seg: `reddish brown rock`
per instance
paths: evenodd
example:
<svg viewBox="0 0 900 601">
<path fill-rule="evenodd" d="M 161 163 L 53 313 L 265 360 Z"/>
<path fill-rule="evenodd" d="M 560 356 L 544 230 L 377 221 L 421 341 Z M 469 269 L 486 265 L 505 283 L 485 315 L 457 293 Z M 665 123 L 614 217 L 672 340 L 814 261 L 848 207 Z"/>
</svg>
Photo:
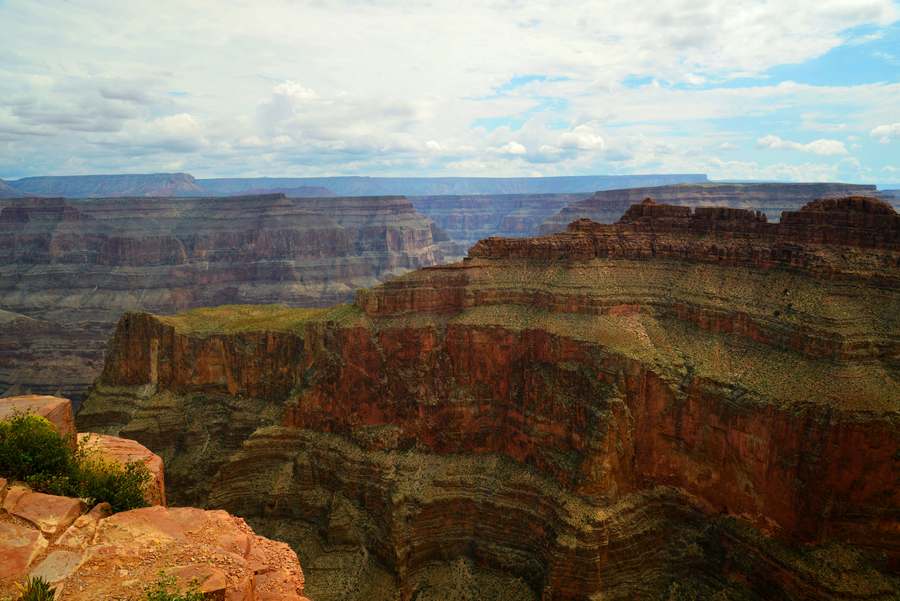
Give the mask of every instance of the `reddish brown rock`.
<svg viewBox="0 0 900 601">
<path fill-rule="evenodd" d="M 148 486 L 147 493 L 147 502 L 152 505 L 166 505 L 163 462 L 160 457 L 136 441 L 124 438 L 94 433 L 80 433 L 77 438 L 80 446 L 90 452 L 96 453 L 104 459 L 123 465 L 133 462 L 140 462 L 147 467 L 151 475 L 151 481 Z"/>
<path fill-rule="evenodd" d="M 65 398 L 42 395 L 26 395 L 22 396 L 0 398 L 0 420 L 7 419 L 18 413 L 32 413 L 46 418 L 62 436 L 70 438 L 74 446 L 75 442 L 75 424 L 70 400 Z"/>
<path fill-rule="evenodd" d="M 94 601 L 98 599 L 138 598 L 145 587 L 158 579 L 161 572 L 175 577 L 180 587 L 185 588 L 194 583 L 211 598 L 232 601 L 303 601 L 303 576 L 295 553 L 285 545 L 256 535 L 243 521 L 224 512 L 189 508 L 167 509 L 161 506 L 124 512 L 107 517 L 107 507 L 98 506 L 88 514 L 83 515 L 58 539 L 55 530 L 40 529 L 15 519 L 19 513 L 0 513 L 0 595 L 11 594 L 15 584 L 28 576 L 41 577 L 54 585 L 59 601 Z M 16 505 L 31 507 L 40 500 L 44 509 L 50 505 L 46 499 L 26 496 Z M 48 512 L 43 510 L 38 521 L 46 525 Z M 68 506 L 80 506 L 80 501 L 67 498 Z M 33 511 L 26 516 L 30 520 L 36 519 Z"/>
<path fill-rule="evenodd" d="M 39 530 L 24 525 L 7 519 L 0 515 L 0 586 L 21 578 L 27 574 L 29 568 L 47 547 L 47 542 Z"/>
<path fill-rule="evenodd" d="M 84 509 L 84 505 L 80 500 L 72 498 L 35 492 L 26 492 L 16 498 L 15 502 L 4 507 L 10 514 L 28 521 L 35 525 L 45 534 L 52 537 L 62 532 L 80 516 Z M 6 495 L 8 499 L 12 495 Z"/>
<path fill-rule="evenodd" d="M 633 205 L 648 197 L 654 198 L 658 203 L 691 207 L 722 207 L 760 211 L 773 221 L 779 219 L 783 211 L 795 211 L 810 201 L 825 197 L 843 197 L 853 195 L 877 196 L 883 193 L 874 186 L 834 183 L 765 183 L 743 184 L 701 183 L 598 191 L 587 199 L 570 204 L 545 220 L 540 227 L 540 234 L 549 234 L 564 231 L 569 223 L 581 219 L 588 219 L 600 223 L 615 223 Z"/>
<path fill-rule="evenodd" d="M 164 199 L 122 198 L 71 201 L 59 198 L 0 200 L 0 354 L 0 394 L 15 394 L 27 391 L 56 394 L 60 391 L 77 401 L 101 369 L 107 340 L 122 312 L 140 310 L 171 313 L 193 307 L 238 303 L 282 303 L 294 306 L 325 306 L 351 299 L 355 290 L 408 270 L 441 262 L 445 253 L 434 237 L 434 225 L 402 197 L 292 198 L 276 194 L 212 199 L 196 198 Z"/>
<path fill-rule="evenodd" d="M 617 225 L 576 222 L 567 233 L 527 240 L 491 239 L 475 245 L 468 262 L 418 271 L 359 294 L 356 304 L 285 325 L 281 312 L 274 332 L 261 320 L 244 329 L 206 327 L 202 335 L 183 326 L 190 319 L 131 314 L 121 320 L 102 376 L 78 420 L 112 432 L 127 431 L 161 454 L 176 458 L 185 475 L 210 468 L 214 486 L 171 493 L 239 513 L 303 543 L 310 530 L 322 537 L 311 552 L 324 559 L 333 547 L 364 547 L 385 570 L 403 600 L 415 598 L 469 569 L 474 591 L 491 573 L 509 575 L 503 586 L 543 600 L 672 598 L 672 583 L 697 585 L 697 599 L 746 594 L 749 598 L 892 599 L 900 586 L 894 574 L 900 562 L 900 416 L 897 358 L 900 354 L 900 253 L 897 214 L 877 201 L 856 198 L 812 204 L 772 225 L 754 211 L 638 205 Z M 209 452 L 203 429 L 189 425 L 199 422 L 217 429 L 218 450 Z M 331 576 L 322 570 L 310 569 L 310 594 Z M 247 406 L 271 421 L 250 421 Z M 373 573 L 372 564 L 359 561 L 359 572 Z"/>
</svg>

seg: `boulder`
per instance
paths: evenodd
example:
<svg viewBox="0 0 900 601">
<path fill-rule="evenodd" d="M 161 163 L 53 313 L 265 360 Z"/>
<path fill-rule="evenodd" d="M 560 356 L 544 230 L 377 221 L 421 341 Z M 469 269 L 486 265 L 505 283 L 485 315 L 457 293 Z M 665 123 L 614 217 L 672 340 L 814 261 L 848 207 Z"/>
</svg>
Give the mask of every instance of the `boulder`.
<svg viewBox="0 0 900 601">
<path fill-rule="evenodd" d="M 160 457 L 136 441 L 114 436 L 92 433 L 79 433 L 77 437 L 78 443 L 90 451 L 96 452 L 105 459 L 124 465 L 130 462 L 142 462 L 148 469 L 152 477 L 152 481 L 148 487 L 146 493 L 147 502 L 151 505 L 166 505 L 163 461 Z"/>
<path fill-rule="evenodd" d="M 8 419 L 18 413 L 32 413 L 44 417 L 50 421 L 61 435 L 70 436 L 74 446 L 76 433 L 71 401 L 65 398 L 45 395 L 25 395 L 13 397 L 0 398 L 0 420 Z"/>
</svg>

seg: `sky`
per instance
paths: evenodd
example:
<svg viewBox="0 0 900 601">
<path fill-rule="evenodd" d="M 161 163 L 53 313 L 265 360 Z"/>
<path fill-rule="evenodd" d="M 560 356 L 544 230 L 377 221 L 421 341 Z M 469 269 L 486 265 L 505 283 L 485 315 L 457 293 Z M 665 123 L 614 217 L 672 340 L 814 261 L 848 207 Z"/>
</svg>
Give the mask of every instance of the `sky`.
<svg viewBox="0 0 900 601">
<path fill-rule="evenodd" d="M 125 1 L 70 1 L 0 0 L 4 37 L 0 58 L 0 179 L 45 175 L 186 171 L 198 177 L 362 175 L 409 176 L 533 176 L 647 173 L 707 173 L 713 179 L 900 183 L 900 3 L 889 0 L 615 0 L 605 1 L 439 0 Z"/>
</svg>

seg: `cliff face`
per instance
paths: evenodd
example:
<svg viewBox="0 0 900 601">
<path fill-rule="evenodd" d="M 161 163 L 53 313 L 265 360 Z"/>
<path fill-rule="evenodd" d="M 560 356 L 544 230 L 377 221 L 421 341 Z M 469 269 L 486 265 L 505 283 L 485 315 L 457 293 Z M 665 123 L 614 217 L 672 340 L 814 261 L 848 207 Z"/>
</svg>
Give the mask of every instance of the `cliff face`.
<svg viewBox="0 0 900 601">
<path fill-rule="evenodd" d="M 238 302 L 279 303 L 305 306 L 331 304 L 348 299 L 356 288 L 375 284 L 384 277 L 441 261 L 444 253 L 432 236 L 434 226 L 401 197 L 300 199 L 271 195 L 222 199 L 119 199 L 80 201 L 57 199 L 28 199 L 0 202 L 0 363 L 0 391 L 64 392 L 77 397 L 100 371 L 105 344 L 119 315 L 129 310 L 173 312 L 196 306 Z"/>
<path fill-rule="evenodd" d="M 492 236 L 508 236 L 515 237 L 534 236 L 543 221 L 564 207 L 583 199 L 584 194 L 511 194 L 507 195 L 433 196 L 412 197 L 411 201 L 417 210 L 431 219 L 454 240 L 467 248 L 479 240 Z"/>
<path fill-rule="evenodd" d="M 171 486 L 171 498 L 230 509 L 263 531 L 295 543 L 308 574 L 310 595 L 318 599 L 436 599 L 586 599 L 590 598 L 893 599 L 900 588 L 900 489 L 900 216 L 877 199 L 851 198 L 811 203 L 774 224 L 752 211 L 637 204 L 615 226 L 577 221 L 564 233 L 536 239 L 489 239 L 476 245 L 465 262 L 413 272 L 358 295 L 355 305 L 291 315 L 276 309 L 225 307 L 170 317 L 129 314 L 119 324 L 102 377 L 77 418 L 82 427 L 131 435 L 167 458 L 170 472 L 209 474 L 211 486 Z"/>
<path fill-rule="evenodd" d="M 856 195 L 877 196 L 875 185 L 816 183 L 790 184 L 786 183 L 734 184 L 701 183 L 599 191 L 589 198 L 566 207 L 544 221 L 539 230 L 543 235 L 565 230 L 570 222 L 584 218 L 601 223 L 615 223 L 631 205 L 649 197 L 660 203 L 694 207 L 713 206 L 757 210 L 765 214 L 769 220 L 777 220 L 783 211 L 796 211 L 808 202 L 820 198 Z"/>
</svg>

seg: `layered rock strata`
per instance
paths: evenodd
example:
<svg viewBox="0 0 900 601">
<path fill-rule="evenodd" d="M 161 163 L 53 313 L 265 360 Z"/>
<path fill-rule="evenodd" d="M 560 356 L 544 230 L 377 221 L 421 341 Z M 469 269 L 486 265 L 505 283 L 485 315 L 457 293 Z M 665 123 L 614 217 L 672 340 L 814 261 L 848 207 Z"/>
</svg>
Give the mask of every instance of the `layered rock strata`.
<svg viewBox="0 0 900 601">
<path fill-rule="evenodd" d="M 307 569 L 310 594 L 322 599 L 532 598 L 537 599 L 894 599 L 900 588 L 900 330 L 900 217 L 889 205 L 869 197 L 815 201 L 771 224 L 756 211 L 639 204 L 614 225 L 577 221 L 565 233 L 534 239 L 488 239 L 476 245 L 462 263 L 420 270 L 358 294 L 355 305 L 290 315 L 273 308 L 220 308 L 165 318 L 133 313 L 120 322 L 102 376 L 77 419 L 85 427 L 132 436 L 164 456 L 182 482 L 200 472 L 210 485 L 171 486 L 173 498 L 229 509 L 295 545 Z"/>
<path fill-rule="evenodd" d="M 414 197 L 410 199 L 417 211 L 431 219 L 454 240 L 467 248 L 479 240 L 493 236 L 523 237 L 536 235 L 542 222 L 561 209 L 586 198 L 584 194 L 512 194 L 508 195 L 428 196 Z"/>
<path fill-rule="evenodd" d="M 770 220 L 777 220 L 783 211 L 795 211 L 810 201 L 821 198 L 857 195 L 878 196 L 875 185 L 863 185 L 831 183 L 770 183 L 748 184 L 698 183 L 601 191 L 584 200 L 571 204 L 545 220 L 539 227 L 540 233 L 547 234 L 564 231 L 569 223 L 578 219 L 588 219 L 600 223 L 616 223 L 631 205 L 650 197 L 659 203 L 693 207 L 716 206 L 761 211 Z"/>
<path fill-rule="evenodd" d="M 0 202 L 0 393 L 32 392 L 63 393 L 78 399 L 101 368 L 105 345 L 120 314 L 129 310 L 172 312 L 196 306 L 241 302 L 318 306 L 348 300 L 357 288 L 373 285 L 383 278 L 444 260 L 443 237 L 437 228 L 401 197 L 300 199 L 271 195 L 228 199 L 118 199 L 79 201 L 59 199 L 27 199 Z"/>
</svg>

